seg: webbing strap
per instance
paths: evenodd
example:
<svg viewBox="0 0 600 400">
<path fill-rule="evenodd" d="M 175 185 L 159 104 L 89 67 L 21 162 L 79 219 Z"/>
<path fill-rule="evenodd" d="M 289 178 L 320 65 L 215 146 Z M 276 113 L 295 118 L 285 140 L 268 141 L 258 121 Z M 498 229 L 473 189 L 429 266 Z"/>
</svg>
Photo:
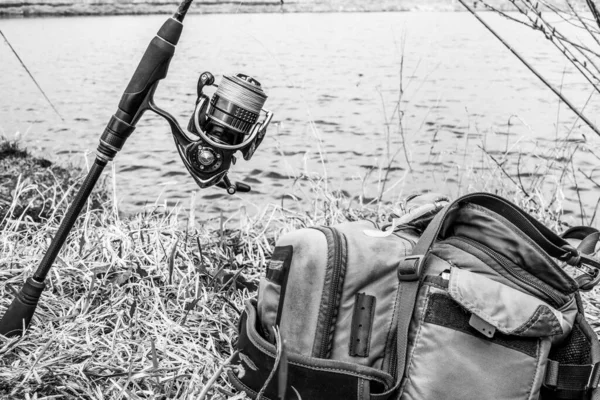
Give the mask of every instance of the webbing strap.
<svg viewBox="0 0 600 400">
<path fill-rule="evenodd" d="M 409 282 L 401 282 L 400 286 L 399 307 L 399 319 L 397 329 L 397 365 L 398 387 L 404 374 L 406 364 L 408 341 L 408 331 L 410 324 L 419 287 L 419 280 Z"/>
<path fill-rule="evenodd" d="M 568 364 L 562 364 L 553 360 L 548 360 L 544 382 L 544 386 L 553 393 L 553 398 L 562 399 L 585 399 L 587 391 L 597 388 L 600 381 L 600 372 L 599 363 L 592 365 Z"/>
<path fill-rule="evenodd" d="M 384 393 L 371 395 L 371 400 L 382 400 L 387 399 L 399 389 L 403 379 L 405 372 L 408 344 L 408 332 L 411 321 L 418 292 L 422 269 L 426 258 L 425 256 L 438 235 L 450 205 L 448 205 L 438 213 L 428 226 L 414 248 L 411 256 L 406 257 L 400 261 L 398 266 L 399 292 L 398 302 L 399 306 L 396 339 L 397 351 L 396 376 L 397 374 L 395 385 Z"/>
<path fill-rule="evenodd" d="M 408 344 L 407 337 L 413 311 L 419 287 L 419 280 L 401 282 L 399 286 L 399 295 L 398 299 L 399 307 L 398 315 L 399 315 L 396 335 L 397 355 L 397 362 L 396 366 L 397 376 L 394 386 L 384 393 L 378 394 L 371 394 L 371 400 L 382 400 L 390 398 L 399 388 L 401 384 L 406 364 L 406 357 Z"/>
</svg>

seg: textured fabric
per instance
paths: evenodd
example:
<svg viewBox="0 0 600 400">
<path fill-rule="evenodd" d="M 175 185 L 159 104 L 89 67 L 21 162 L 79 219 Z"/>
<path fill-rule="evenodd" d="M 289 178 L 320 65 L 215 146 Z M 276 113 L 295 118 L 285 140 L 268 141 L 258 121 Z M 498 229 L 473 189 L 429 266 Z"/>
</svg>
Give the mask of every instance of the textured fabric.
<svg viewBox="0 0 600 400">
<path fill-rule="evenodd" d="M 364 293 L 358 293 L 356 296 L 354 311 L 352 318 L 352 324 L 350 341 L 349 346 L 349 355 L 355 357 L 367 357 L 369 353 L 370 342 L 370 338 L 373 326 L 373 319 L 376 306 L 376 297 L 368 295 Z"/>
<path fill-rule="evenodd" d="M 567 340 L 564 341 L 561 346 L 557 346 L 553 348 L 549 356 L 549 358 L 563 364 L 591 364 L 591 346 L 590 341 L 584 334 L 578 324 L 576 324 Z"/>
<path fill-rule="evenodd" d="M 317 324 L 318 313 L 326 268 L 327 254 L 327 243 L 324 234 L 314 229 L 302 229 L 282 236 L 277 243 L 277 247 L 293 246 L 294 251 L 288 274 L 288 284 L 285 291 L 286 298 L 282 300 L 280 329 L 283 338 L 295 338 L 288 341 L 288 351 L 303 354 L 311 354 L 313 347 Z M 258 298 L 258 305 L 259 317 L 263 324 L 263 330 L 271 333 L 276 320 L 272 319 L 265 320 L 263 311 L 277 308 L 280 303 L 280 299 L 267 290 L 271 284 L 264 276 L 260 282 Z"/>
<path fill-rule="evenodd" d="M 260 305 L 259 314 L 261 315 L 262 331 L 267 339 L 274 343 L 273 333 L 271 327 L 275 325 L 279 325 L 281 316 L 283 302 L 285 298 L 286 285 L 293 253 L 293 246 L 275 247 L 271 261 L 269 262 L 265 276 L 259 284 L 262 298 Z"/>
<path fill-rule="evenodd" d="M 320 231 L 325 235 L 328 247 L 325 273 L 318 314 L 312 356 L 322 358 L 330 358 L 332 351 L 338 313 L 347 266 L 347 248 L 346 237 L 340 233 L 335 229 L 327 227 L 314 228 Z"/>
<path fill-rule="evenodd" d="M 454 306 L 435 304 L 444 297 L 449 298 L 443 289 L 427 284 L 422 287 L 413 319 L 406 378 L 402 388 L 401 400 L 423 400 L 438 399 L 449 400 L 482 399 L 537 400 L 542 381 L 546 357 L 550 347 L 550 341 L 537 338 L 508 338 L 498 335 L 491 340 L 465 326 L 467 315 L 464 310 L 453 302 Z M 508 344 L 511 340 L 512 348 Z"/>
<path fill-rule="evenodd" d="M 392 350 L 396 347 L 392 337 L 396 328 L 396 324 L 393 320 L 393 315 L 397 308 L 398 281 L 396 275 L 396 266 L 401 258 L 410 253 L 416 237 L 408 235 L 391 235 L 384 237 L 373 237 L 364 232 L 373 229 L 373 225 L 366 221 L 344 223 L 334 227 L 347 238 L 347 266 L 333 343 L 332 359 L 350 362 L 354 362 L 376 368 L 383 368 L 385 356 L 392 356 Z M 388 305 L 376 307 L 373 317 L 373 326 L 369 346 L 369 355 L 365 357 L 354 357 L 349 355 L 348 349 L 351 341 L 352 321 L 357 293 L 363 293 L 376 298 L 377 305 Z"/>
<path fill-rule="evenodd" d="M 577 311 L 577 284 L 558 266 L 553 258 L 574 263 L 577 255 L 574 247 L 511 203 L 494 195 L 480 193 L 465 196 L 443 208 L 433 219 L 417 242 L 416 230 L 401 228 L 382 231 L 365 221 L 344 223 L 326 230 L 327 236 L 313 229 L 294 232 L 279 239 L 276 245 L 293 247 L 286 292 L 280 291 L 277 307 L 267 285 L 261 287 L 259 294 L 260 325 L 274 307 L 281 312 L 281 331 L 289 356 L 289 383 L 306 399 L 342 399 L 369 398 L 375 400 L 393 398 L 420 400 L 488 399 L 547 400 L 554 398 L 581 398 L 579 387 L 590 364 L 600 361 L 600 347 L 595 339 L 586 345 L 585 339 L 595 337 L 588 325 L 574 322 Z M 231 379 L 235 386 L 255 395 L 272 367 L 275 356 L 274 347 L 259 336 L 252 323 L 240 337 L 241 354 L 234 362 L 245 368 Z M 567 387 L 556 397 L 546 387 L 540 397 L 551 346 L 559 366 L 567 360 L 590 360 L 588 367 L 574 367 L 575 375 L 556 373 L 552 380 Z M 399 275 L 398 266 L 412 266 L 422 257 L 424 261 L 422 274 L 408 281 Z M 416 220 L 428 221 L 440 208 L 436 206 L 413 209 Z M 271 283 L 282 282 L 276 263 L 267 275 Z M 330 267 L 340 263 L 346 267 L 340 280 Z M 276 378 L 267 389 L 267 397 L 276 400 Z M 594 389 L 592 399 L 600 400 L 600 393 Z M 346 246 L 333 246 L 341 237 Z M 401 384 L 399 393 L 392 393 L 395 384 Z M 251 368 L 245 359 L 256 363 L 256 370 Z M 402 261 L 406 256 L 414 256 L 411 263 Z M 315 347 L 320 355 L 329 359 L 315 358 Z"/>
<path fill-rule="evenodd" d="M 456 218 L 452 227 L 452 234 L 458 236 L 464 236 L 480 242 L 496 250 L 530 273 L 561 292 L 567 294 L 573 293 L 578 287 L 575 283 L 553 260 L 548 254 L 541 250 L 537 244 L 517 227 L 504 217 L 477 205 L 467 204 L 456 212 Z"/>
<path fill-rule="evenodd" d="M 503 333 L 531 337 L 544 337 L 556 335 L 562 335 L 564 331 L 561 325 L 565 324 L 565 329 L 570 329 L 575 318 L 575 311 L 567 316 L 572 319 L 564 324 L 562 321 L 565 314 L 559 312 L 539 299 L 469 271 L 456 268 L 452 268 L 450 275 L 449 295 L 465 308 L 493 326 Z"/>
<path fill-rule="evenodd" d="M 485 338 L 469 324 L 470 313 L 448 296 L 440 293 L 435 293 L 430 297 L 424 319 L 425 322 L 447 327 L 459 331 L 466 333 L 479 338 Z M 486 339 L 491 343 L 503 346 L 523 353 L 531 357 L 535 357 L 538 349 L 538 342 L 537 338 L 524 338 L 516 336 L 507 335 L 500 333 L 496 333 L 493 337 Z"/>
<path fill-rule="evenodd" d="M 352 399 L 367 400 L 370 392 L 377 389 L 383 390 L 392 384 L 392 377 L 378 370 L 349 363 L 308 357 L 293 353 L 288 353 L 288 368 L 287 393 L 294 393 L 294 388 L 303 399 L 319 400 L 342 399 Z M 237 389 L 245 391 L 250 397 L 255 398 L 273 369 L 276 354 L 275 347 L 260 337 L 256 330 L 257 319 L 254 302 L 247 302 L 240 325 L 241 329 L 236 347 L 239 353 L 232 361 L 232 365 L 236 365 L 236 372 L 230 371 L 228 375 L 229 379 Z M 274 400 L 278 398 L 278 381 L 275 377 L 268 385 L 265 392 L 266 398 Z"/>
</svg>

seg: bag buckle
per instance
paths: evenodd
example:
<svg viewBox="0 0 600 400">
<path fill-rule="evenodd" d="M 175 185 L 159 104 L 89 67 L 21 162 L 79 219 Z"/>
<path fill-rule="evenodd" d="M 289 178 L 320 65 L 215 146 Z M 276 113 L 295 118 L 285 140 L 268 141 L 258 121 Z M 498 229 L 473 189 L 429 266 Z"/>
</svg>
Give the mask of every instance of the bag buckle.
<svg viewBox="0 0 600 400">
<path fill-rule="evenodd" d="M 577 268 L 583 273 L 575 279 L 579 286 L 579 290 L 584 291 L 588 291 L 594 288 L 600 281 L 600 270 L 598 267 L 598 262 L 592 258 L 585 255 L 581 255 L 581 261 Z"/>
<path fill-rule="evenodd" d="M 403 258 L 398 264 L 398 279 L 401 281 L 414 281 L 419 279 L 426 258 L 425 255 L 411 255 Z"/>
<path fill-rule="evenodd" d="M 600 363 L 595 363 L 592 367 L 588 381 L 585 387 L 586 391 L 591 390 L 598 388 L 600 379 Z"/>
</svg>

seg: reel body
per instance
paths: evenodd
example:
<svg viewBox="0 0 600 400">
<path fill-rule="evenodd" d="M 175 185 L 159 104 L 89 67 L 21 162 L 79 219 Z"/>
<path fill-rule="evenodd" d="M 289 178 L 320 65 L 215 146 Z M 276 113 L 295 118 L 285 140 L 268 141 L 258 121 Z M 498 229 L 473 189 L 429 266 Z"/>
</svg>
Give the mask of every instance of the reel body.
<svg viewBox="0 0 600 400">
<path fill-rule="evenodd" d="M 214 76 L 207 71 L 200 75 L 198 83 L 196 106 L 187 128 L 190 133 L 200 137 L 197 141 L 186 149 L 187 160 L 193 169 L 192 174 L 201 188 L 220 183 L 231 195 L 238 190 L 246 191 L 250 188 L 240 183 L 232 185 L 227 176 L 228 169 L 236 162 L 234 153 L 240 150 L 245 160 L 250 160 L 263 139 L 273 114 L 262 108 L 267 98 L 259 82 L 248 75 L 223 76 L 222 81 L 211 99 L 202 91 L 208 86 L 214 85 Z"/>
<path fill-rule="evenodd" d="M 197 87 L 197 98 L 194 110 L 187 127 L 188 133 L 198 138 L 194 140 L 185 134 L 173 116 L 158 107 L 150 100 L 147 107 L 165 118 L 170 124 L 177 149 L 186 167 L 198 185 L 203 188 L 215 185 L 226 189 L 230 195 L 239 191 L 246 192 L 250 190 L 249 186 L 240 182 L 232 184 L 227 175 L 230 168 L 236 161 L 235 152 L 240 151 L 245 160 L 250 160 L 266 134 L 266 130 L 274 114 L 262 108 L 267 98 L 259 82 L 248 75 L 223 76 L 220 86 L 214 84 L 216 78 L 209 72 L 205 72 L 200 75 Z M 218 86 L 211 99 L 203 90 L 211 86 Z"/>
</svg>

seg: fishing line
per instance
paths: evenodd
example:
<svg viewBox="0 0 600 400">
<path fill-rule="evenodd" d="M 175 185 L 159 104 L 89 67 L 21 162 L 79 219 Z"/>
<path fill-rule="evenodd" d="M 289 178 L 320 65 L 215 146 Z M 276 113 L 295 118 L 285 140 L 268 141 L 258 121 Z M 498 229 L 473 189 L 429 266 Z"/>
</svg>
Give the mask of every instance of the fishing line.
<svg viewBox="0 0 600 400">
<path fill-rule="evenodd" d="M 20 63 L 35 84 L 49 104 L 55 112 L 61 119 L 64 123 L 65 120 L 43 90 L 25 64 L 20 57 L 7 38 L 0 29 L 0 34 L 4 39 L 6 43 L 9 47 Z"/>
<path fill-rule="evenodd" d="M 223 76 L 222 82 L 219 85 L 215 95 L 222 97 L 230 101 L 237 103 L 248 111 L 252 111 L 258 114 L 262 108 L 267 98 L 264 92 L 255 91 L 255 86 L 247 83 L 238 79 L 234 81 L 232 77 L 227 76 Z"/>
</svg>

